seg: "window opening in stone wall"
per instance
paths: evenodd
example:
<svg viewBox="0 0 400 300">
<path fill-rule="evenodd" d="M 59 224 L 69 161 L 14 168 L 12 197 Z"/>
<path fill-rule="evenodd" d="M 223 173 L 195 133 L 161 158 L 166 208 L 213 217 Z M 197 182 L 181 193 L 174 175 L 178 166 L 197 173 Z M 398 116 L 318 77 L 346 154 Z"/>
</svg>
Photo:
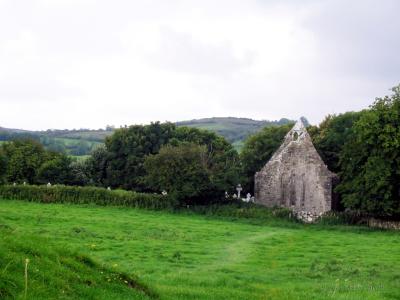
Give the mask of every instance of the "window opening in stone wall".
<svg viewBox="0 0 400 300">
<path fill-rule="evenodd" d="M 294 132 L 293 136 L 293 140 L 296 141 L 297 141 L 297 140 L 299 136 L 297 132 Z"/>
</svg>

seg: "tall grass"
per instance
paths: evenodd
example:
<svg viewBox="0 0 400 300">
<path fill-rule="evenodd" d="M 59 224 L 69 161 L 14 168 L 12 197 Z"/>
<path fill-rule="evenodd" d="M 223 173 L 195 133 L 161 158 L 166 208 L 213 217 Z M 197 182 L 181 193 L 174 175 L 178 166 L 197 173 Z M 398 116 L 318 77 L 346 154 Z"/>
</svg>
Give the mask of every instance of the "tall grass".
<svg viewBox="0 0 400 300">
<path fill-rule="evenodd" d="M 0 223 L 0 262 L 0 299 L 100 299 L 104 300 L 113 299 L 140 299 L 147 300 L 157 298 L 157 295 L 139 281 L 134 274 L 128 275 L 109 267 L 102 266 L 87 256 L 66 249 L 65 245 L 59 246 L 53 244 L 47 239 L 36 235 L 23 233 L 16 228 L 14 228 Z"/>
</svg>

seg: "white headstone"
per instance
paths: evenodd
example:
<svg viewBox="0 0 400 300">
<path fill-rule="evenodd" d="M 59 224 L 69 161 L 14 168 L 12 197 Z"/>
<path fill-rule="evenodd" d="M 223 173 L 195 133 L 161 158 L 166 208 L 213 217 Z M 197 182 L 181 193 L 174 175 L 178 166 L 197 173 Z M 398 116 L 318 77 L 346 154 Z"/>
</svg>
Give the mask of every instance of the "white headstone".
<svg viewBox="0 0 400 300">
<path fill-rule="evenodd" d="M 240 198 L 240 194 L 243 189 L 240 183 L 239 183 L 236 188 L 236 189 L 238 193 L 237 197 Z"/>
</svg>

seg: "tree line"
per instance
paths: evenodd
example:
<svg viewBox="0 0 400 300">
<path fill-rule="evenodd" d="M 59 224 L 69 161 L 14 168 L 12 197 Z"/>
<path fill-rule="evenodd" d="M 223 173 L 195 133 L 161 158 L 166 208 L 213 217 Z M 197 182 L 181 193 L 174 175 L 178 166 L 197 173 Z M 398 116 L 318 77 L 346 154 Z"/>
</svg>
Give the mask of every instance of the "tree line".
<svg viewBox="0 0 400 300">
<path fill-rule="evenodd" d="M 206 204 L 224 201 L 225 192 L 232 194 L 237 184 L 242 183 L 244 190 L 253 193 L 254 174 L 261 169 L 280 145 L 284 137 L 294 124 L 266 127 L 247 139 L 240 154 L 223 137 L 211 132 L 194 128 L 178 127 L 171 123 L 153 123 L 145 126 L 136 125 L 117 129 L 111 136 L 107 137 L 104 145 L 95 149 L 87 160 L 76 161 L 64 154 L 47 150 L 37 141 L 26 139 L 5 143 L 0 148 L 0 182 L 6 183 L 21 182 L 40 184 L 51 182 L 52 184 L 87 185 L 126 189 L 141 192 L 159 193 L 166 191 L 183 205 L 194 204 Z M 392 95 L 377 99 L 368 109 L 360 111 L 327 116 L 320 125 L 308 127 L 313 143 L 330 170 L 339 175 L 340 182 L 336 189 L 341 197 L 344 208 L 381 216 L 400 216 L 400 86 L 393 89 Z"/>
<path fill-rule="evenodd" d="M 217 202 L 226 191 L 233 192 L 234 186 L 239 182 L 240 170 L 239 156 L 235 149 L 223 138 L 211 132 L 194 128 L 178 127 L 171 123 L 153 123 L 145 126 L 138 125 L 117 129 L 114 134 L 106 139 L 105 145 L 95 149 L 87 160 L 75 161 L 63 153 L 59 153 L 47 150 L 37 141 L 27 139 L 15 141 L 3 144 L 0 148 L 1 181 L 9 183 L 22 183 L 41 184 L 49 182 L 53 184 L 82 185 L 88 185 L 127 189 L 142 192 L 155 192 L 159 193 L 165 190 L 184 204 Z"/>
<path fill-rule="evenodd" d="M 377 98 L 369 108 L 358 112 L 348 112 L 337 115 L 328 115 L 319 126 L 309 126 L 307 129 L 313 141 L 314 145 L 329 169 L 339 175 L 340 181 L 335 190 L 340 196 L 342 206 L 346 209 L 379 216 L 392 217 L 400 217 L 400 85 L 392 89 L 393 95 Z M 287 132 L 291 129 L 292 124 L 274 127 L 267 127 L 256 134 L 248 138 L 241 153 L 241 161 L 245 185 L 247 189 L 252 189 L 254 182 L 254 173 L 261 169 L 272 155 L 278 148 Z"/>
</svg>

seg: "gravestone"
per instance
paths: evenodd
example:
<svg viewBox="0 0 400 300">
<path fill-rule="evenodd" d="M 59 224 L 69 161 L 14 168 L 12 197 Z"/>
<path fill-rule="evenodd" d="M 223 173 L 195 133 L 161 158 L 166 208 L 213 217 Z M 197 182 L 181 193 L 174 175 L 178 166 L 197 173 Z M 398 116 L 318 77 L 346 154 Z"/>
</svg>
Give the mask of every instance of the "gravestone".
<svg viewBox="0 0 400 300">
<path fill-rule="evenodd" d="M 249 193 L 247 193 L 246 198 L 246 202 L 250 202 L 251 200 L 251 194 Z"/>
<path fill-rule="evenodd" d="M 240 200 L 241 192 L 243 189 L 241 185 L 242 184 L 238 184 L 236 188 L 238 195 L 237 193 L 237 198 L 239 198 Z"/>
</svg>

